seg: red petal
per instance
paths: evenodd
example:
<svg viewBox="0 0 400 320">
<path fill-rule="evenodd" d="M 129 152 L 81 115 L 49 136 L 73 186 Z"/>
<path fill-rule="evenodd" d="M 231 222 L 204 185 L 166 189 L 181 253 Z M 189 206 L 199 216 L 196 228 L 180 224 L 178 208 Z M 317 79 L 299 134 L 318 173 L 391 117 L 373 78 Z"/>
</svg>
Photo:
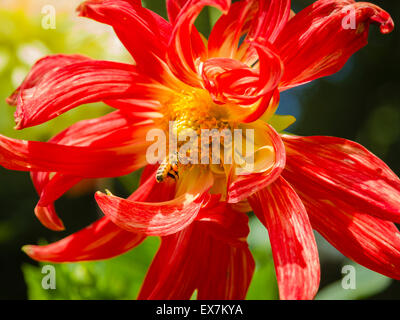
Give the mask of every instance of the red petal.
<svg viewBox="0 0 400 320">
<path fill-rule="evenodd" d="M 289 19 L 291 10 L 290 11 L 291 0 L 271 0 L 267 1 L 263 0 L 258 0 L 259 6 L 257 16 L 253 20 L 253 24 L 249 32 L 248 36 L 250 39 L 254 39 L 261 38 L 268 42 L 273 43 Z"/>
<path fill-rule="evenodd" d="M 264 224 L 268 230 L 270 239 L 281 299 L 313 299 L 318 289 L 320 277 L 320 269 L 319 265 L 318 252 L 310 222 L 303 204 L 291 186 L 281 177 L 268 187 L 258 192 L 249 198 L 250 203 L 255 213 Z"/>
<path fill-rule="evenodd" d="M 52 203 L 59 198 L 66 192 L 83 179 L 77 177 L 60 174 L 56 173 L 49 181 L 42 190 L 39 194 L 40 198 L 38 206 L 46 206 Z"/>
<path fill-rule="evenodd" d="M 52 138 L 50 142 L 64 145 L 75 146 L 81 146 L 94 147 L 92 146 L 104 147 L 108 146 L 113 147 L 118 143 L 125 144 L 131 141 L 132 137 L 134 137 L 132 130 L 135 127 L 139 128 L 143 125 L 138 123 L 143 121 L 143 118 L 132 116 L 126 112 L 116 111 L 100 117 L 92 119 L 79 121 L 61 132 Z M 134 141 L 139 142 L 144 136 L 135 137 Z"/>
<path fill-rule="evenodd" d="M 196 222 L 187 228 L 173 235 L 163 237 L 161 246 L 147 274 L 140 293 L 138 299 L 189 299 L 197 288 L 198 292 L 198 299 L 244 299 L 254 271 L 254 262 L 246 243 L 237 247 L 215 238 L 215 232 L 209 233 L 209 228 L 213 223 Z M 232 225 L 237 224 L 233 221 Z"/>
<path fill-rule="evenodd" d="M 312 137 L 300 137 L 283 135 L 287 153 L 287 164 L 283 173 L 286 179 L 297 189 L 305 193 L 333 200 L 342 200 L 361 211 L 385 220 L 400 222 L 400 180 L 381 160 L 357 143 L 339 138 L 318 136 Z"/>
<path fill-rule="evenodd" d="M 363 213 L 356 207 L 351 206 L 342 201 L 337 199 L 333 201 L 323 198 L 319 198 L 312 195 L 299 192 L 309 214 L 310 220 L 314 228 L 335 247 L 346 256 L 358 263 L 372 270 L 392 278 L 400 280 L 400 234 L 396 227 L 393 223 L 379 219 Z"/>
<path fill-rule="evenodd" d="M 285 72 L 281 85 L 283 90 L 308 82 L 317 78 L 330 75 L 341 69 L 350 56 L 367 44 L 369 26 L 371 22 L 381 24 L 381 33 L 390 33 L 395 25 L 389 14 L 373 4 L 362 2 L 355 3 L 351 0 L 319 0 L 297 14 L 288 22 L 274 44 L 277 48 L 285 66 Z M 351 14 L 350 12 L 355 12 L 355 29 L 347 29 L 343 27 L 343 22 L 347 22 Z"/>
<path fill-rule="evenodd" d="M 86 260 L 92 260 L 107 259 L 125 252 L 140 244 L 145 237 L 144 235 L 132 233 L 118 227 L 107 217 L 103 217 L 92 225 L 70 236 L 50 245 L 42 246 L 25 246 L 23 250 L 35 260 L 58 262 L 70 262 Z M 154 182 L 153 184 L 154 177 L 150 176 L 129 198 L 134 201 L 152 201 L 151 196 L 153 193 Z M 40 188 L 42 184 L 46 182 L 45 178 L 39 176 L 36 186 Z M 160 194 L 161 200 L 168 200 L 168 192 Z M 55 214 L 50 217 L 57 216 Z"/>
<path fill-rule="evenodd" d="M 88 227 L 57 242 L 44 246 L 38 246 L 34 245 L 24 246 L 23 250 L 32 258 L 39 261 L 60 262 L 70 262 L 94 260 L 108 259 L 126 252 L 140 244 L 145 239 L 144 235 L 132 233 L 121 229 L 111 222 L 109 218 L 104 217 L 99 220 Z"/>
<path fill-rule="evenodd" d="M 254 1 L 240 1 L 232 4 L 227 14 L 222 16 L 216 23 L 211 31 L 209 38 L 208 45 L 209 56 L 214 57 L 218 57 L 235 58 L 239 47 L 240 39 L 250 28 L 250 24 L 256 15 L 258 7 Z"/>
<path fill-rule="evenodd" d="M 112 26 L 119 38 L 131 54 L 135 60 L 138 68 L 143 74 L 147 74 L 153 78 L 161 80 L 166 66 L 163 62 L 165 59 L 169 38 L 172 32 L 172 26 L 160 16 L 150 10 L 143 8 L 139 2 L 135 4 L 131 2 L 123 0 L 89 0 L 80 5 L 78 9 L 80 16 L 87 17 Z"/>
<path fill-rule="evenodd" d="M 47 228 L 54 231 L 61 231 L 66 230 L 62 221 L 58 216 L 55 210 L 55 208 L 53 204 L 50 205 L 46 206 L 47 207 L 36 206 L 34 210 L 36 216 L 41 223 Z"/>
<path fill-rule="evenodd" d="M 120 227 L 132 232 L 139 232 L 147 235 L 162 236 L 175 233 L 192 223 L 202 206 L 208 201 L 209 197 L 208 191 L 212 184 L 212 173 L 207 173 L 202 177 L 200 172 L 200 176 L 191 175 L 191 178 L 198 183 L 185 193 L 170 201 L 156 203 L 132 201 L 112 196 L 108 196 L 101 193 L 96 193 L 96 199 L 98 204 L 106 216 L 110 217 L 111 220 Z M 160 194 L 156 187 L 151 191 L 155 194 Z M 152 180 L 155 184 L 155 177 L 153 175 Z"/>
<path fill-rule="evenodd" d="M 50 70 L 47 74 L 40 74 L 41 78 L 32 79 L 29 76 L 27 86 L 34 84 L 33 87 L 25 88 L 25 84 L 22 84 L 17 100 L 17 109 L 15 115 L 18 130 L 24 128 L 40 124 L 49 120 L 73 108 L 83 104 L 107 100 L 126 98 L 147 98 L 156 96 L 163 87 L 138 73 L 135 66 L 113 62 L 88 60 L 90 61 L 78 62 Z"/>
<path fill-rule="evenodd" d="M 166 3 L 169 21 L 172 23 L 174 23 L 182 8 L 189 0 L 166 0 Z"/>
<path fill-rule="evenodd" d="M 201 56 L 203 59 L 206 52 L 204 45 L 198 41 L 194 43 L 192 42 L 198 38 L 193 37 L 194 22 L 201 11 L 206 6 L 213 6 L 225 12 L 229 9 L 230 4 L 230 0 L 191 0 L 186 2 L 176 19 L 170 41 L 168 53 L 168 64 L 177 77 L 188 84 L 199 87 L 201 86 L 201 79 L 198 73 L 198 67 L 199 61 L 197 61 Z M 187 40 L 191 38 L 191 42 Z"/>
<path fill-rule="evenodd" d="M 111 139 L 113 146 L 109 145 L 106 147 L 101 148 L 97 146 L 72 146 L 50 143 L 11 139 L 0 135 L 0 165 L 12 170 L 27 171 L 38 171 L 57 172 L 69 175 L 86 178 L 109 177 L 119 176 L 127 174 L 142 167 L 146 164 L 145 153 L 147 146 L 145 139 L 145 133 L 153 126 L 143 125 L 132 126 L 129 132 L 116 133 L 115 139 Z M 127 133 L 131 135 L 127 140 Z"/>
<path fill-rule="evenodd" d="M 212 262 L 201 273 L 197 299 L 200 300 L 244 300 L 246 296 L 255 268 L 255 264 L 250 250 L 246 247 L 233 247 L 219 241 L 212 239 L 210 243 L 209 251 L 203 253 L 203 257 L 207 256 L 207 260 Z"/>
<path fill-rule="evenodd" d="M 48 56 L 37 61 L 28 74 L 21 86 L 20 85 L 8 99 L 7 97 L 7 103 L 11 105 L 17 105 L 18 97 L 19 93 L 23 90 L 32 88 L 36 86 L 40 81 L 42 77 L 48 73 L 59 69 L 67 65 L 79 62 L 90 60 L 90 59 L 84 56 L 78 55 L 65 55 L 59 54 L 57 55 Z"/>
<path fill-rule="evenodd" d="M 127 141 L 132 137 L 131 128 L 135 121 L 124 116 L 121 112 L 117 111 L 96 119 L 86 120 L 81 121 L 73 125 L 50 140 L 50 142 L 67 145 L 82 146 L 102 146 L 100 147 L 111 146 L 115 141 L 112 136 L 117 134 L 123 137 L 122 133 L 127 131 Z M 60 197 L 73 186 L 83 179 L 73 176 L 56 173 L 39 171 L 31 173 L 33 181 L 37 191 L 41 198 L 35 210 L 35 214 L 44 225 L 50 229 L 58 231 L 64 229 L 63 224 L 56 214 L 53 203 L 56 200 Z M 51 174 L 53 176 L 50 180 Z"/>
<path fill-rule="evenodd" d="M 196 219 L 196 221 L 206 228 L 208 233 L 212 234 L 213 237 L 235 247 L 247 247 L 246 238 L 249 233 L 248 216 L 241 212 L 232 209 L 230 205 L 224 202 L 220 202 L 216 205 L 208 209 L 202 209 Z"/>
<path fill-rule="evenodd" d="M 253 69 L 236 60 L 227 58 L 211 58 L 204 62 L 202 69 L 202 75 L 205 86 L 210 92 L 215 103 L 231 103 L 240 105 L 240 111 L 236 112 L 241 115 L 239 120 L 246 122 L 252 122 L 256 120 L 264 114 L 268 106 L 273 94 L 277 88 L 283 73 L 283 66 L 280 59 L 274 52 L 272 47 L 266 43 L 260 43 L 254 42 L 252 45 L 256 48 L 260 62 L 260 70 Z M 255 103 L 261 99 L 264 99 L 262 103 Z"/>
<path fill-rule="evenodd" d="M 197 281 L 199 274 L 198 265 L 198 255 L 207 251 L 203 249 L 203 246 L 209 247 L 202 241 L 197 241 L 205 235 L 195 231 L 193 225 L 175 234 L 166 237 L 162 237 L 162 242 L 160 247 L 150 266 L 138 297 L 139 300 L 159 300 L 163 299 L 186 300 L 190 299 L 197 285 Z M 199 238 L 193 240 L 197 234 Z"/>
<path fill-rule="evenodd" d="M 232 203 L 236 203 L 245 199 L 256 192 L 266 187 L 277 179 L 285 166 L 286 156 L 285 147 L 278 133 L 270 126 L 266 124 L 263 124 L 264 128 L 264 135 L 269 138 L 269 140 L 275 152 L 275 161 L 273 166 L 268 170 L 264 172 L 235 176 L 233 175 L 228 183 L 228 202 Z"/>
</svg>

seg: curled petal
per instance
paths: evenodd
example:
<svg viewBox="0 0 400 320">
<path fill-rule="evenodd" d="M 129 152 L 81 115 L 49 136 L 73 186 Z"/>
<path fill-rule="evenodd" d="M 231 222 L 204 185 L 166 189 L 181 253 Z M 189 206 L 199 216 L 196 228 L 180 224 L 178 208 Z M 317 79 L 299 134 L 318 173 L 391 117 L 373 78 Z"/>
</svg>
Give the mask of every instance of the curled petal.
<svg viewBox="0 0 400 320">
<path fill-rule="evenodd" d="M 135 122 L 135 119 L 129 118 L 120 112 L 116 111 L 102 117 L 94 119 L 80 121 L 60 133 L 51 139 L 50 142 L 66 145 L 77 146 L 95 146 L 102 147 L 111 146 L 119 141 L 122 143 L 131 141 L 132 135 L 131 129 Z M 63 225 L 56 213 L 53 203 L 73 186 L 83 179 L 75 176 L 58 173 L 36 171 L 31 173 L 32 179 L 36 189 L 40 197 L 40 201 L 35 209 L 35 214 L 43 224 L 50 229 L 58 231 L 64 229 Z"/>
<path fill-rule="evenodd" d="M 32 87 L 28 87 L 23 83 L 19 92 L 17 100 L 17 106 L 15 117 L 17 124 L 17 129 L 20 129 L 40 124 L 49 120 L 73 108 L 83 104 L 107 100 L 126 98 L 140 98 L 145 99 L 153 97 L 162 92 L 164 87 L 139 73 L 135 66 L 113 62 L 88 60 L 65 65 L 59 68 L 55 68 L 44 74 L 40 74 L 41 78 L 27 79 Z"/>
<path fill-rule="evenodd" d="M 89 58 L 81 55 L 67 55 L 59 54 L 45 57 L 36 62 L 28 74 L 23 82 L 13 93 L 10 97 L 6 100 L 8 104 L 16 106 L 18 101 L 18 96 L 20 92 L 26 89 L 34 88 L 40 81 L 42 77 L 49 73 L 67 65 L 71 64 L 90 60 Z"/>
<path fill-rule="evenodd" d="M 261 137 L 260 145 L 257 151 L 256 148 L 254 154 L 253 172 L 242 173 L 236 174 L 237 168 L 232 167 L 228 181 L 228 202 L 232 203 L 236 203 L 245 199 L 256 192 L 266 187 L 277 179 L 285 166 L 286 156 L 285 147 L 278 133 L 269 125 L 263 122 L 259 121 L 248 126 L 254 129 L 256 139 L 255 144 L 257 148 L 257 139 Z"/>
<path fill-rule="evenodd" d="M 57 242 L 44 246 L 29 245 L 22 248 L 32 259 L 41 261 L 56 262 L 69 262 L 86 261 L 106 259 L 119 255 L 137 246 L 145 239 L 145 235 L 132 233 L 121 229 L 111 222 L 110 218 L 104 217 L 99 220 L 88 227 Z"/>
<path fill-rule="evenodd" d="M 42 225 L 51 230 L 56 231 L 61 231 L 65 230 L 65 227 L 62 221 L 58 216 L 55 210 L 54 204 L 51 204 L 47 206 L 39 206 L 37 205 L 34 210 L 35 215 L 42 224 Z"/>
<path fill-rule="evenodd" d="M 208 172 L 206 173 L 195 170 L 190 177 L 197 183 L 190 182 L 190 186 L 185 193 L 179 194 L 179 186 L 178 189 L 178 196 L 174 199 L 169 201 L 156 203 L 134 201 L 100 193 L 96 193 L 96 199 L 98 204 L 106 216 L 110 217 L 111 220 L 120 227 L 132 232 L 139 232 L 147 235 L 162 236 L 178 232 L 190 224 L 196 217 L 200 209 L 209 199 L 208 191 L 213 182 L 212 174 Z M 153 189 L 153 193 L 160 194 Z"/>
<path fill-rule="evenodd" d="M 351 259 L 360 264 L 374 271 L 398 280 L 400 279 L 400 233 L 395 225 L 391 222 L 382 220 L 364 213 L 356 207 L 350 205 L 343 201 L 337 199 L 333 202 L 327 199 L 321 198 L 315 195 L 306 194 L 299 190 L 298 192 L 307 209 L 313 228 L 317 231 L 338 250 Z"/>
<path fill-rule="evenodd" d="M 65 229 L 64 224 L 58 216 L 55 210 L 54 203 L 49 204 L 44 206 L 36 206 L 34 211 L 36 216 L 41 223 L 46 227 L 54 231 L 61 231 Z M 42 191 L 46 186 L 49 182 L 50 176 L 48 172 L 31 172 L 31 175 L 34 186 L 38 194 L 41 195 Z"/>
<path fill-rule="evenodd" d="M 252 206 L 255 213 L 268 229 L 281 299 L 313 299 L 319 287 L 320 271 L 317 247 L 309 219 L 305 208 L 299 197 L 289 184 L 280 176 L 273 184 L 250 197 L 249 201 Z"/>
<path fill-rule="evenodd" d="M 88 227 L 59 241 L 49 245 L 43 246 L 25 246 L 24 251 L 34 259 L 42 261 L 61 262 L 72 262 L 86 260 L 97 260 L 110 258 L 126 252 L 138 245 L 145 239 L 145 235 L 129 232 L 116 226 L 108 217 L 104 217 L 99 220 Z M 153 201 L 152 196 L 154 192 L 160 190 L 154 190 L 155 185 L 153 176 L 151 175 L 141 182 L 140 187 L 128 198 L 133 201 Z M 172 199 L 173 195 L 165 186 L 159 196 L 161 200 L 167 200 Z M 36 183 L 36 187 L 41 187 L 41 185 L 47 182 L 46 176 L 42 174 L 38 174 L 38 179 L 34 180 Z M 155 171 L 147 167 L 148 171 Z M 49 217 L 57 217 L 55 214 Z"/>
<path fill-rule="evenodd" d="M 305 193 L 325 198 L 331 201 L 342 200 L 361 211 L 385 220 L 400 222 L 400 179 L 388 168 L 386 164 L 362 146 L 354 142 L 339 138 L 318 136 L 310 137 L 301 137 L 284 135 L 282 137 L 286 146 L 287 154 L 287 164 L 283 173 L 286 179 L 297 189 Z"/>
<path fill-rule="evenodd" d="M 155 13 L 141 6 L 140 1 L 135 2 L 123 0 L 89 0 L 81 4 L 78 9 L 80 16 L 87 17 L 109 25 L 113 27 L 117 35 L 135 60 L 140 71 L 141 72 L 161 81 L 166 71 L 165 58 L 168 43 L 172 30 L 172 25 Z"/>
<path fill-rule="evenodd" d="M 281 90 L 287 89 L 308 82 L 317 78 L 330 75 L 340 70 L 349 58 L 357 51 L 367 44 L 370 23 L 380 24 L 381 33 L 388 33 L 393 30 L 394 24 L 389 14 L 375 5 L 365 2 L 355 2 L 351 0 L 319 0 L 297 14 L 288 22 L 274 43 L 285 66 L 285 73 L 282 79 Z"/>
<path fill-rule="evenodd" d="M 283 66 L 279 57 L 274 52 L 274 48 L 266 43 L 259 43 L 255 42 L 251 44 L 257 49 L 260 61 L 260 69 L 258 70 L 249 67 L 245 64 L 233 59 L 227 58 L 213 58 L 206 60 L 202 66 L 202 75 L 205 86 L 214 97 L 217 103 L 227 103 L 232 102 L 248 104 L 253 103 L 263 96 L 274 91 L 277 87 L 283 72 Z"/>
<path fill-rule="evenodd" d="M 259 75 L 257 71 L 238 61 L 233 59 L 223 58 L 213 58 L 204 62 L 202 70 L 202 77 L 206 88 L 211 94 L 215 102 L 222 103 L 237 102 L 235 103 L 247 102 L 249 97 L 244 94 L 248 91 L 252 93 L 257 90 Z M 257 97 L 251 99 L 251 102 L 257 101 Z"/>
<path fill-rule="evenodd" d="M 230 0 L 191 0 L 186 2 L 176 19 L 170 40 L 168 52 L 168 63 L 171 69 L 179 79 L 192 86 L 201 87 L 201 78 L 198 73 L 198 58 L 203 58 L 206 53 L 205 46 L 199 41 L 193 42 L 193 35 L 194 22 L 201 11 L 206 6 L 213 6 L 225 12 L 229 9 L 230 4 Z"/>
<path fill-rule="evenodd" d="M 49 181 L 46 185 L 42 190 L 40 194 L 40 200 L 37 206 L 46 206 L 52 203 L 59 198 L 66 192 L 82 180 L 80 177 L 77 177 L 59 174 L 56 173 Z"/>
<path fill-rule="evenodd" d="M 273 47 L 266 43 L 260 43 L 254 42 L 252 45 L 256 48 L 260 62 L 259 69 L 251 68 L 237 60 L 226 58 L 212 58 L 204 62 L 202 66 L 202 76 L 205 88 L 210 92 L 213 99 L 217 104 L 225 103 L 231 105 L 231 117 L 244 122 L 253 122 L 262 116 L 267 110 L 270 105 L 273 94 L 278 95 L 277 90 L 283 71 L 283 66 L 281 60 L 273 51 Z M 276 96 L 273 100 L 277 100 Z"/>
<path fill-rule="evenodd" d="M 40 198 L 39 202 L 35 208 L 35 215 L 44 226 L 55 231 L 60 231 L 64 230 L 64 226 L 57 214 L 54 206 L 54 202 L 70 189 L 81 181 L 81 178 L 67 175 L 55 174 L 50 180 L 48 172 L 31 172 L 32 178 Z M 45 174 L 46 183 L 41 187 L 37 186 L 37 182 L 40 178 L 38 176 L 42 175 Z"/>
</svg>

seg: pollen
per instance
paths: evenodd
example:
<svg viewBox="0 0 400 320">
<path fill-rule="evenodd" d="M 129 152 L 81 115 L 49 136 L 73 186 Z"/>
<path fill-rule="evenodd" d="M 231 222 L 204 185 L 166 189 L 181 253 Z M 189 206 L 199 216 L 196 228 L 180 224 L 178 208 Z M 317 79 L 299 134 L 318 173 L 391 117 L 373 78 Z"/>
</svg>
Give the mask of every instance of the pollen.
<svg viewBox="0 0 400 320">
<path fill-rule="evenodd" d="M 164 115 L 162 122 L 166 125 L 172 121 L 174 124 L 174 134 L 181 134 L 189 131 L 193 131 L 200 135 L 202 129 L 223 129 L 231 127 L 233 124 L 228 119 L 225 107 L 220 105 L 216 105 L 212 100 L 208 92 L 202 89 L 196 89 L 189 91 L 184 91 L 171 97 L 163 103 L 163 108 L 160 112 Z"/>
<path fill-rule="evenodd" d="M 168 131 L 169 143 L 174 139 L 178 138 L 177 144 L 178 152 L 181 157 L 186 157 L 190 158 L 195 155 L 199 160 L 199 164 L 208 163 L 214 163 L 216 156 L 211 154 L 213 149 L 208 145 L 215 142 L 222 147 L 225 142 L 224 138 L 221 134 L 224 130 L 228 130 L 232 131 L 235 127 L 236 123 L 228 118 L 227 106 L 215 104 L 207 91 L 202 89 L 194 89 L 190 91 L 183 91 L 175 94 L 164 101 L 161 112 L 163 116 L 160 123 L 167 133 Z M 201 139 L 204 132 L 211 134 L 210 139 L 205 140 Z M 206 143 L 208 146 L 209 153 L 204 154 L 203 148 Z M 219 154 L 218 155 L 219 160 L 224 157 Z M 203 160 L 208 157 L 208 161 Z M 184 140 L 180 139 L 184 136 Z"/>
</svg>

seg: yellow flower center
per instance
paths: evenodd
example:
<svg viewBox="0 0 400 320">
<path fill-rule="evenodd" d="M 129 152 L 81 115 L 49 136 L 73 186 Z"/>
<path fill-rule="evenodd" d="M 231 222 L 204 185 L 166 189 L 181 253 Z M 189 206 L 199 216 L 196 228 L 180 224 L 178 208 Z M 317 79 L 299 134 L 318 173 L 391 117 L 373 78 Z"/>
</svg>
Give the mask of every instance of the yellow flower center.
<svg viewBox="0 0 400 320">
<path fill-rule="evenodd" d="M 162 104 L 161 112 L 163 116 L 160 120 L 159 124 L 166 134 L 167 138 L 167 150 L 170 150 L 171 139 L 176 139 L 178 164 L 182 168 L 182 158 L 191 159 L 186 161 L 185 165 L 189 166 L 193 164 L 192 156 L 198 158 L 196 165 L 210 166 L 217 167 L 219 172 L 223 174 L 224 154 L 225 146 L 232 143 L 233 131 L 237 126 L 237 122 L 229 119 L 227 105 L 218 105 L 213 102 L 209 93 L 205 90 L 193 88 L 191 91 L 183 91 L 167 98 Z M 167 162 L 169 157 L 176 155 L 170 152 L 167 156 Z M 230 137 L 225 137 L 228 130 L 230 133 Z"/>
</svg>

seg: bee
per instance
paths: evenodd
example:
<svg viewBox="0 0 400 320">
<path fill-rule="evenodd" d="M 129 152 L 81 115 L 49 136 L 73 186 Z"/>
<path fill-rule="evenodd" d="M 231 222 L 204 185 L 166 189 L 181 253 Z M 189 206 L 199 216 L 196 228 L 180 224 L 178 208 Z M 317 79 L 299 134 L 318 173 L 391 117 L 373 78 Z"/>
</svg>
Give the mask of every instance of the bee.
<svg viewBox="0 0 400 320">
<path fill-rule="evenodd" d="M 163 182 L 167 177 L 169 177 L 175 180 L 178 180 L 179 176 L 178 171 L 179 167 L 179 163 L 177 160 L 177 155 L 172 154 L 167 157 L 164 160 L 160 165 L 156 173 L 156 181 L 159 183 Z"/>
</svg>

